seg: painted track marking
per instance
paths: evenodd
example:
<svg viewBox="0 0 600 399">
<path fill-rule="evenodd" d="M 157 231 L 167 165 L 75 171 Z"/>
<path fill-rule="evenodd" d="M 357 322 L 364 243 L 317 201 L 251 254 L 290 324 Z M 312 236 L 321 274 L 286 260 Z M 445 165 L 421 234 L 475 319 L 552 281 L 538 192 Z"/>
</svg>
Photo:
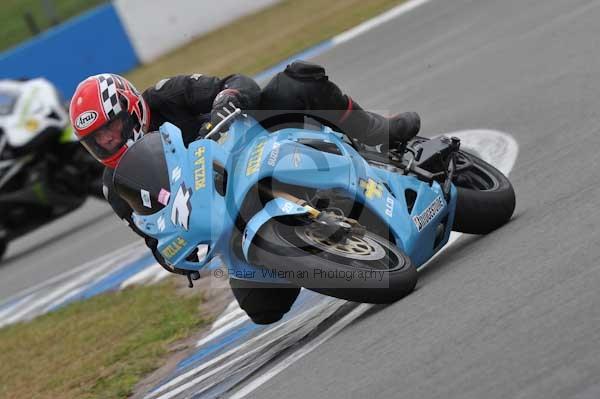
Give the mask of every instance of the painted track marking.
<svg viewBox="0 0 600 399">
<path fill-rule="evenodd" d="M 148 260 L 146 248 L 143 244 L 136 242 L 91 261 L 20 292 L 6 299 L 0 306 L 0 327 L 23 320 L 29 320 L 74 300 L 91 296 L 109 289 L 122 288 L 127 285 L 121 279 L 151 283 L 166 277 L 167 272 L 163 273 L 155 267 L 155 263 Z M 140 273 L 143 278 L 137 277 Z"/>
</svg>

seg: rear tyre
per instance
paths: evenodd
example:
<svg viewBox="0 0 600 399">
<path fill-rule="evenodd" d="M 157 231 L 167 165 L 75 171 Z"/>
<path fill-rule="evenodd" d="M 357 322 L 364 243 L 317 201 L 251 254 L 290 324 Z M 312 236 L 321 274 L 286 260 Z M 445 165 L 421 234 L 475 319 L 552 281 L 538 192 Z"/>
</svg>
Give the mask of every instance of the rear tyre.
<svg viewBox="0 0 600 399">
<path fill-rule="evenodd" d="M 457 204 L 453 230 L 470 234 L 486 234 L 500 227 L 509 221 L 514 211 L 516 202 L 514 190 L 508 178 L 493 166 L 473 155 L 461 152 L 459 157 L 467 157 L 474 165 L 456 175 L 453 182 L 457 189 Z"/>
<path fill-rule="evenodd" d="M 307 225 L 297 226 L 287 225 L 272 219 L 260 229 L 250 248 L 250 259 L 253 263 L 284 274 L 286 279 L 300 286 L 326 295 L 357 302 L 374 303 L 390 303 L 398 300 L 413 291 L 417 281 L 417 273 L 409 258 L 397 247 L 387 240 L 370 232 L 362 236 L 350 236 L 345 243 L 334 243 L 321 234 L 317 223 L 313 222 Z"/>
</svg>

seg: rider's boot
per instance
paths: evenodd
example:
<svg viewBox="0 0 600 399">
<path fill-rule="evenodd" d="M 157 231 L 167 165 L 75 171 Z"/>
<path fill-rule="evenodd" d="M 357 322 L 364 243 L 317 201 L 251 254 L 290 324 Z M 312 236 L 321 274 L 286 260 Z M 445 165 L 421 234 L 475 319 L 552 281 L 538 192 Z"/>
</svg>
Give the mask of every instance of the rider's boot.
<svg viewBox="0 0 600 399">
<path fill-rule="evenodd" d="M 382 144 L 386 146 L 392 147 L 402 142 L 406 142 L 416 136 L 420 129 L 420 116 L 415 112 L 405 112 L 387 118 L 373 112 L 366 111 L 358 104 L 349 97 L 347 97 L 348 104 L 347 108 L 338 121 L 340 128 L 351 137 L 357 139 L 361 142 L 368 145 L 375 145 Z"/>
</svg>

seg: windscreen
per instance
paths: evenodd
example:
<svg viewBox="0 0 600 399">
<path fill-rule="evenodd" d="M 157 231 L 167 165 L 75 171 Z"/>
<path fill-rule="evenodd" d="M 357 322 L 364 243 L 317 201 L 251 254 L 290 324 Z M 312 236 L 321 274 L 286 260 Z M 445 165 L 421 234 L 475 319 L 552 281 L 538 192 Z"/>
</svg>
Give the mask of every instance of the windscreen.
<svg viewBox="0 0 600 399">
<path fill-rule="evenodd" d="M 4 116 L 12 114 L 18 96 L 16 93 L 5 91 L 0 91 L 0 116 Z"/>
<path fill-rule="evenodd" d="M 163 147 L 159 132 L 154 132 L 145 135 L 128 149 L 121 159 L 114 173 L 114 185 L 117 192 L 130 206 L 137 215 L 147 215 L 152 214 L 164 208 L 168 203 L 170 192 L 169 174 L 163 151 Z"/>
</svg>

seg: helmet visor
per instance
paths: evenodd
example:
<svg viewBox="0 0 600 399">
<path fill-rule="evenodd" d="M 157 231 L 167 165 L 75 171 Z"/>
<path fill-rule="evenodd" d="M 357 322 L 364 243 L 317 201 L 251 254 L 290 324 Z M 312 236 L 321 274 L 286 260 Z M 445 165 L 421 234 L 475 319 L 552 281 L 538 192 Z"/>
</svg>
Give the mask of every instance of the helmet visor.
<svg viewBox="0 0 600 399">
<path fill-rule="evenodd" d="M 135 125 L 134 119 L 130 115 L 123 111 L 110 121 L 101 127 L 79 140 L 82 144 L 95 158 L 101 161 L 109 158 L 118 152 L 127 142 L 134 137 L 133 132 Z"/>
</svg>

